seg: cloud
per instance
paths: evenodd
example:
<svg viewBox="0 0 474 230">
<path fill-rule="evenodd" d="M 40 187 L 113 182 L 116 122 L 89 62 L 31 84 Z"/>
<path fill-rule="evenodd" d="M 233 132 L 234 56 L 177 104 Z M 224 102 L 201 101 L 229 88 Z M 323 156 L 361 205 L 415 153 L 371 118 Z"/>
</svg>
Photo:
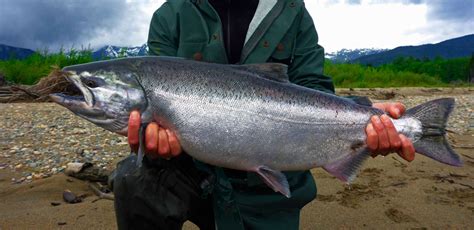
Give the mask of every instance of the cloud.
<svg viewBox="0 0 474 230">
<path fill-rule="evenodd" d="M 474 1 L 470 0 L 392 0 L 346 0 L 346 3 L 350 5 L 386 5 L 390 4 L 394 5 L 399 4 L 408 5 L 421 5 L 426 6 L 426 11 L 423 16 L 424 16 L 427 24 L 416 29 L 410 29 L 406 32 L 417 34 L 421 37 L 421 33 L 425 34 L 424 42 L 427 42 L 431 40 L 438 40 L 438 41 L 462 35 L 474 33 Z"/>
<path fill-rule="evenodd" d="M 470 0 L 407 0 L 370 0 L 369 2 L 373 4 L 401 3 L 404 4 L 426 4 L 428 9 L 427 19 L 430 20 L 462 21 L 467 22 L 474 23 L 474 1 Z M 353 0 L 347 0 L 348 3 L 353 3 L 357 2 L 360 4 L 361 1 Z"/>
<path fill-rule="evenodd" d="M 369 3 L 374 4 L 384 4 L 393 3 L 410 4 L 422 4 L 424 0 L 370 0 Z"/>
<path fill-rule="evenodd" d="M 137 46 L 146 42 L 149 24 L 153 13 L 165 0 L 0 0 L 0 44 L 4 44 L 33 49 L 40 49 L 47 48 L 54 51 L 63 46 L 67 49 L 73 46 L 77 48 L 90 45 L 95 48 L 108 44 L 114 45 Z M 393 47 L 399 45 L 411 45 L 429 42 L 436 42 L 474 32 L 474 1 L 470 0 L 306 0 L 306 6 L 315 20 L 321 39 L 332 49 L 374 47 Z M 361 42 L 356 42 L 356 37 L 360 37 Z M 352 41 L 349 45 L 346 41 Z"/>
<path fill-rule="evenodd" d="M 346 3 L 349 4 L 361 4 L 361 0 L 346 0 Z"/>
<path fill-rule="evenodd" d="M 440 41 L 451 38 L 474 33 L 474 1 L 458 0 L 452 0 L 448 1 L 440 0 L 423 0 L 427 6 L 427 10 L 426 17 L 427 25 L 419 30 L 418 33 L 423 34 L 430 40 L 436 41 Z"/>
<path fill-rule="evenodd" d="M 56 50 L 62 46 L 69 48 L 73 45 L 77 48 L 91 44 L 96 47 L 101 45 L 113 43 L 119 45 L 139 45 L 145 42 L 151 14 L 150 12 L 148 17 L 144 17 L 145 6 L 155 5 L 155 10 L 160 5 L 150 4 L 151 0 L 45 0 L 41 1 L 19 0 L 12 1 L 8 0 L 0 0 L 0 43 L 34 49 L 46 48 Z"/>
<path fill-rule="evenodd" d="M 431 19 L 447 21 L 454 21 L 470 23 L 471 27 L 474 22 L 474 1 L 468 0 L 469 1 L 463 0 L 452 0 L 448 1 L 440 0 L 433 0 L 429 1 L 425 1 L 428 6 L 428 16 L 427 14 L 428 19 Z"/>
</svg>

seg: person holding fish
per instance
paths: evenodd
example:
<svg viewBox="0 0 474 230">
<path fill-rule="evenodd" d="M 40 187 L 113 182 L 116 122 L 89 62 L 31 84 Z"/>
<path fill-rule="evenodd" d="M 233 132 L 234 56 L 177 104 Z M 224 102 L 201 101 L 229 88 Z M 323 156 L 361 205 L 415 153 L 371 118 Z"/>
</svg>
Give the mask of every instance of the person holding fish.
<svg viewBox="0 0 474 230">
<path fill-rule="evenodd" d="M 163 127 L 157 122 L 152 122 L 145 129 L 146 154 L 143 167 L 137 168 L 134 162 L 136 157 L 132 156 L 120 162 L 113 176 L 117 221 L 119 229 L 181 229 L 184 222 L 190 220 L 203 229 L 298 229 L 300 212 L 302 208 L 316 197 L 316 186 L 310 171 L 297 171 L 285 172 L 292 194 L 291 199 L 276 193 L 270 188 L 254 173 L 211 166 L 193 159 L 182 150 L 179 140 L 175 133 Z M 182 57 L 199 61 L 227 64 L 246 64 L 272 62 L 288 65 L 288 77 L 292 83 L 329 93 L 334 94 L 334 88 L 331 78 L 323 74 L 324 50 L 318 43 L 318 37 L 312 20 L 302 0 L 208 0 L 175 0 L 164 3 L 154 14 L 150 26 L 148 42 L 150 55 Z M 386 114 L 372 117 L 366 128 L 366 144 L 373 157 L 396 152 L 405 160 L 413 161 L 415 150 L 410 140 L 397 132 L 390 118 L 399 118 L 405 111 L 405 106 L 400 103 L 373 103 L 373 107 L 383 110 Z M 139 142 L 140 116 L 139 112 L 132 112 L 129 119 L 128 140 L 132 150 L 137 151 Z"/>
</svg>

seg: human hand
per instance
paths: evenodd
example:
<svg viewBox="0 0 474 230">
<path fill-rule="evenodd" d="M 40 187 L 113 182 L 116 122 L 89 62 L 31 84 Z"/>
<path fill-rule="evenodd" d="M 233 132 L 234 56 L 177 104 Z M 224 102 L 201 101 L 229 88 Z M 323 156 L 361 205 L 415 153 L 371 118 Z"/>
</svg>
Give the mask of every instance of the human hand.
<svg viewBox="0 0 474 230">
<path fill-rule="evenodd" d="M 414 158 L 415 149 L 410 139 L 402 134 L 398 134 L 389 116 L 385 114 L 378 116 L 372 116 L 371 121 L 366 128 L 367 139 L 366 142 L 369 149 L 374 157 L 380 154 L 384 156 L 392 152 L 397 152 L 399 156 L 407 161 L 411 162 Z M 373 107 L 380 109 L 387 113 L 392 117 L 396 119 L 402 116 L 405 111 L 405 106 L 400 103 L 374 103 Z"/>
<path fill-rule="evenodd" d="M 180 144 L 175 134 L 169 130 L 159 126 L 156 122 L 152 122 L 147 125 L 145 132 L 145 141 L 144 139 L 145 147 L 145 152 L 150 158 L 155 159 L 159 157 L 168 158 L 178 156 L 182 151 Z M 137 152 L 139 145 L 139 132 L 141 123 L 141 119 L 139 111 L 132 111 L 130 114 L 128 126 L 128 142 L 133 152 Z"/>
</svg>

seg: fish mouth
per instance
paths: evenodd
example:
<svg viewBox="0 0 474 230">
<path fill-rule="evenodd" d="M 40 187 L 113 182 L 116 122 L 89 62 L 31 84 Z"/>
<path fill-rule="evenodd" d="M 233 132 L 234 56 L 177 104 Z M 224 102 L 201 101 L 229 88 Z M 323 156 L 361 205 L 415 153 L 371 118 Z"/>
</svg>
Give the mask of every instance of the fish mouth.
<svg viewBox="0 0 474 230">
<path fill-rule="evenodd" d="M 88 111 L 92 111 L 95 103 L 95 99 L 93 93 L 83 84 L 81 80 L 81 76 L 77 75 L 75 71 L 67 71 L 66 79 L 73 84 L 70 85 L 74 87 L 72 91 L 78 92 L 74 95 L 70 95 L 63 93 L 55 93 L 49 95 L 52 101 L 57 103 L 73 111 L 73 112 L 77 112 L 83 114 Z"/>
</svg>

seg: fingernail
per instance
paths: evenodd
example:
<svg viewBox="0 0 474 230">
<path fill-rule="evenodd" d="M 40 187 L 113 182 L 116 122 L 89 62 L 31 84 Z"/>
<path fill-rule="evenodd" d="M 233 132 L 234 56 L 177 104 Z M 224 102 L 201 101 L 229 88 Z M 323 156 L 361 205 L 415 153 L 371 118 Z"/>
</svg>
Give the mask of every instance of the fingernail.
<svg viewBox="0 0 474 230">
<path fill-rule="evenodd" d="M 400 111 L 397 107 L 396 109 L 395 107 L 394 112 L 397 118 L 400 116 Z"/>
<path fill-rule="evenodd" d="M 408 160 L 406 161 L 410 162 L 414 160 L 414 154 L 412 154 L 407 150 L 403 151 L 403 152 L 405 160 Z"/>
</svg>

